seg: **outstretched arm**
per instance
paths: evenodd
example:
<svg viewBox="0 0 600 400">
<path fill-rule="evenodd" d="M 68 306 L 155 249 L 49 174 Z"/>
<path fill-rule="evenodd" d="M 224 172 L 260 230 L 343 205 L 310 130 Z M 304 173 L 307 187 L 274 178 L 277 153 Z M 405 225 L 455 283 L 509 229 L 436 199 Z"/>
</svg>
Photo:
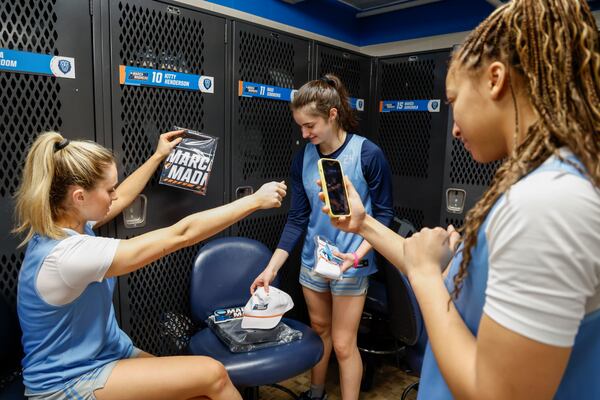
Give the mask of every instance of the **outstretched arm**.
<svg viewBox="0 0 600 400">
<path fill-rule="evenodd" d="M 193 245 L 205 239 L 214 235 L 255 211 L 261 209 L 280 207 L 282 199 L 286 193 L 286 185 L 282 182 L 271 182 L 264 185 L 254 194 L 219 207 L 190 215 L 184 218 L 172 226 L 149 232 L 131 239 L 121 241 L 114 257 L 112 263 L 105 276 L 109 277 L 123 275 L 136 270 L 166 255 L 185 247 Z"/>
</svg>

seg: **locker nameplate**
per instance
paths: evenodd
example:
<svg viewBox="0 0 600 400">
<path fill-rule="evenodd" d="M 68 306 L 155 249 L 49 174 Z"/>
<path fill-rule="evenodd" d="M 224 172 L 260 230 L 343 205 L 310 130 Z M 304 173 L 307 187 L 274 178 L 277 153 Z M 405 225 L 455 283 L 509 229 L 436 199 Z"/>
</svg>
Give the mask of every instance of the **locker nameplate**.
<svg viewBox="0 0 600 400">
<path fill-rule="evenodd" d="M 283 101 L 291 101 L 297 90 L 281 87 L 245 81 L 239 81 L 238 90 L 238 95 L 242 97 L 252 97 L 265 98 Z M 354 98 L 349 98 L 350 107 L 359 111 L 364 111 L 364 99 Z"/>
<path fill-rule="evenodd" d="M 75 79 L 75 59 L 71 57 L 56 56 L 44 54 L 21 51 L 0 48 L 0 70 L 6 71 L 35 74 L 47 75 L 57 77 Z"/>
<path fill-rule="evenodd" d="M 415 111 L 420 112 L 439 112 L 441 107 L 441 101 L 438 99 L 433 99 L 429 100 L 384 100 L 380 101 L 379 110 L 381 112 L 413 112 Z"/>
<path fill-rule="evenodd" d="M 160 70 L 120 65 L 119 68 L 119 81 L 121 85 L 148 86 L 177 89 L 200 91 L 204 93 L 214 93 L 214 77 L 182 73 L 165 70 Z"/>
<path fill-rule="evenodd" d="M 287 88 L 257 83 L 242 81 L 240 79 L 238 87 L 238 95 L 242 97 L 252 97 L 265 98 L 282 101 L 291 101 L 294 95 L 297 90 Z"/>
</svg>

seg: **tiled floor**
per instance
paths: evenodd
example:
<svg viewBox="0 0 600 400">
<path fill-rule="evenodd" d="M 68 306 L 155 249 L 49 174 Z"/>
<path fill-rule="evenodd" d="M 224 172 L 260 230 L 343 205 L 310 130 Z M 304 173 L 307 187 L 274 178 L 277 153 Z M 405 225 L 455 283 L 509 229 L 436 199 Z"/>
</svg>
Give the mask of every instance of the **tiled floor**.
<svg viewBox="0 0 600 400">
<path fill-rule="evenodd" d="M 400 369 L 392 365 L 384 364 L 379 367 L 375 375 L 373 387 L 369 392 L 361 392 L 360 400 L 400 400 L 404 388 L 417 380 L 417 378 L 409 375 Z M 337 365 L 333 362 L 330 366 L 326 388 L 329 400 L 340 400 L 341 398 Z M 296 393 L 300 393 L 308 388 L 310 380 L 310 373 L 307 372 L 301 375 L 280 383 Z M 260 387 L 260 400 L 289 400 L 290 396 L 270 387 Z M 416 399 L 416 392 L 412 391 L 408 398 L 410 400 Z"/>
</svg>

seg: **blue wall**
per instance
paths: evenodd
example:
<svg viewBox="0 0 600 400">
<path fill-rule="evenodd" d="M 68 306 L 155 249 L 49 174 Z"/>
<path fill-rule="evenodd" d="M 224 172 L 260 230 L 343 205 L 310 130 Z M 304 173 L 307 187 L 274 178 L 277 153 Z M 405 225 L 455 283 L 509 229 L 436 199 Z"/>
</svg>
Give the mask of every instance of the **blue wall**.
<svg viewBox="0 0 600 400">
<path fill-rule="evenodd" d="M 335 0 L 308 0 L 292 5 L 279 0 L 207 0 L 214 3 L 288 25 L 356 45 L 360 45 L 359 19 L 355 18 L 356 10 Z"/>
<path fill-rule="evenodd" d="M 363 46 L 471 30 L 495 9 L 484 0 L 448 0 L 363 18 L 355 18 L 357 10 L 335 0 L 308 0 L 292 5 L 279 0 L 207 0 L 214 3 L 268 19 L 358 46 Z M 600 0 L 593 0 L 588 3 L 593 10 L 600 9 Z"/>
<path fill-rule="evenodd" d="M 359 19 L 361 23 L 360 46 L 370 45 L 429 36 L 472 30 L 494 10 L 493 6 L 483 0 L 446 0 L 439 2 Z"/>
</svg>

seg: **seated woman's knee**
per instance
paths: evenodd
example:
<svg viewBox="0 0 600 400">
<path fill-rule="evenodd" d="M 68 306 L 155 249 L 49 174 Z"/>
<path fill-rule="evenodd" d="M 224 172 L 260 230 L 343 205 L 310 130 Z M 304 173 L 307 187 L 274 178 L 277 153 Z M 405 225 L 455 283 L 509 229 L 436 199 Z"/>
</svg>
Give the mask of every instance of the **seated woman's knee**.
<svg viewBox="0 0 600 400">
<path fill-rule="evenodd" d="M 203 382 L 202 387 L 203 391 L 208 391 L 208 393 L 200 393 L 203 394 L 212 394 L 219 393 L 227 386 L 229 379 L 227 371 L 222 363 L 214 359 L 207 357 L 201 357 L 202 361 L 195 364 L 199 367 L 194 369 L 201 379 L 197 379 L 197 382 Z"/>
</svg>

